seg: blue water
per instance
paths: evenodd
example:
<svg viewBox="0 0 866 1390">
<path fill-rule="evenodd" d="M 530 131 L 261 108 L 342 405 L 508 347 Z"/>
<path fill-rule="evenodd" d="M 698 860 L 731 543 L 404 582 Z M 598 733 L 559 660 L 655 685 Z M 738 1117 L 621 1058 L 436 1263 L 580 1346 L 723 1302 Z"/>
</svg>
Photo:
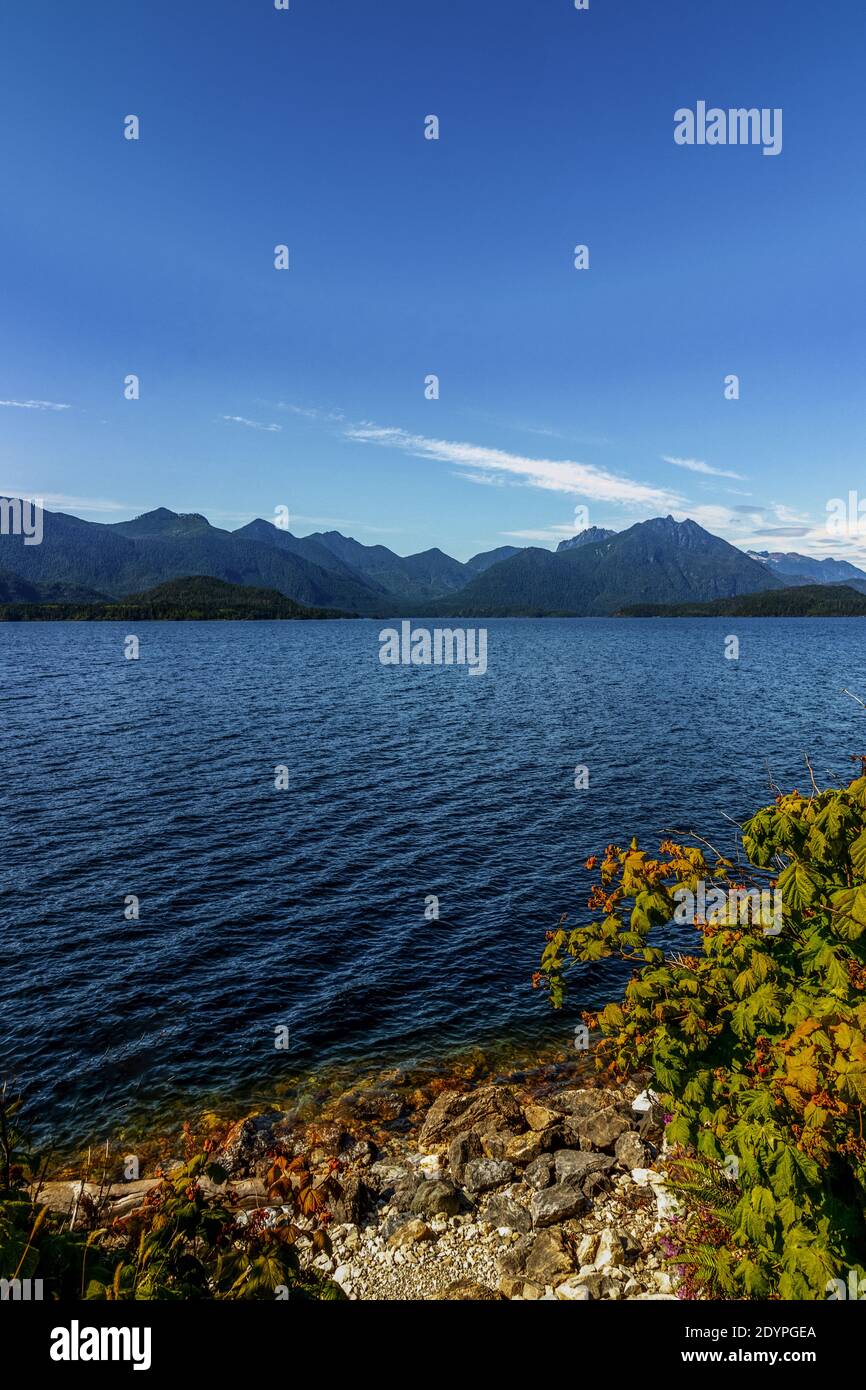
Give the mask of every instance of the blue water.
<svg viewBox="0 0 866 1390">
<path fill-rule="evenodd" d="M 692 827 L 721 845 L 739 819 L 768 799 L 767 765 L 781 787 L 807 785 L 803 756 L 808 750 L 820 779 L 849 779 L 851 754 L 866 751 L 866 712 L 840 692 L 844 685 L 866 697 L 866 629 L 856 620 L 505 620 L 489 621 L 488 673 L 478 678 L 457 667 L 383 667 L 378 661 L 378 622 L 139 623 L 140 660 L 125 661 L 120 624 L 0 624 L 3 729 L 0 1070 L 17 1078 L 57 1134 L 79 1135 L 180 1098 L 249 1094 L 286 1074 L 335 1065 L 407 1064 L 475 1044 L 569 1033 L 580 1006 L 601 1001 L 619 986 L 615 965 L 584 967 L 566 1013 L 557 1016 L 529 985 L 547 929 L 564 913 L 585 915 L 586 855 L 624 837 Z M 740 636 L 740 661 L 723 658 L 727 633 Z M 441 920 L 424 920 L 426 895 L 439 897 Z M 126 895 L 140 898 L 140 920 L 124 919 Z M 589 767 L 589 789 L 574 789 L 575 765 Z M 289 1051 L 273 1048 L 278 1024 L 290 1029 Z M 288 767 L 289 790 L 274 789 L 275 766 Z"/>
</svg>

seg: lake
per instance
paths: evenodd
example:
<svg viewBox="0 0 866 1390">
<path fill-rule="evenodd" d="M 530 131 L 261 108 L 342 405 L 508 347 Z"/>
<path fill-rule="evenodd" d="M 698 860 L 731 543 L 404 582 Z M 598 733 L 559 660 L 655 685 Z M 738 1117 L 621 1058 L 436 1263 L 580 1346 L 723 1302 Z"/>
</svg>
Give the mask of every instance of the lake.
<svg viewBox="0 0 866 1390">
<path fill-rule="evenodd" d="M 378 621 L 139 623 L 140 659 L 124 659 L 126 628 L 116 623 L 0 624 L 5 767 L 2 790 L 3 888 L 0 903 L 0 1070 L 18 1079 L 42 1120 L 61 1138 L 107 1131 L 132 1117 L 222 1096 L 242 1101 L 289 1076 L 339 1066 L 353 1072 L 447 1056 L 464 1048 L 569 1038 L 582 1007 L 603 1001 L 620 987 L 621 966 L 584 966 L 566 1009 L 556 1015 L 530 983 L 548 929 L 565 913 L 586 916 L 587 855 L 636 833 L 652 847 L 665 830 L 693 828 L 717 844 L 729 844 L 733 825 L 768 800 L 768 769 L 782 788 L 809 784 L 802 757 L 808 750 L 819 780 L 850 780 L 849 755 L 866 751 L 866 711 L 840 692 L 845 685 L 866 699 L 864 627 L 855 620 L 472 620 L 487 631 L 487 671 L 473 677 L 464 666 L 382 666 Z M 730 632 L 741 641 L 738 662 L 723 656 Z M 578 765 L 588 768 L 588 788 L 575 787 Z M 279 1028 L 288 1029 L 288 1049 L 274 1047 Z"/>
</svg>

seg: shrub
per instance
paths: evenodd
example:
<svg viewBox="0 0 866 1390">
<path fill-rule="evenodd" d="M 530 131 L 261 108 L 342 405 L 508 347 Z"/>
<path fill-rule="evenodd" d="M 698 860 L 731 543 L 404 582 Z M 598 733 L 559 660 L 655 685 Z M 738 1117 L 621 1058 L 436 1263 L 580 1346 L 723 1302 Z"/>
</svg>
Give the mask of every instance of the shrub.
<svg viewBox="0 0 866 1390">
<path fill-rule="evenodd" d="M 344 1299 L 339 1286 L 302 1267 L 295 1248 L 299 1238 L 308 1235 L 316 1252 L 331 1248 L 325 1228 L 303 1231 L 290 1216 L 293 1211 L 327 1220 L 327 1200 L 340 1194 L 335 1177 L 315 1178 L 301 1158 L 288 1162 L 277 1157 L 267 1178 L 274 1206 L 241 1213 L 230 1189 L 216 1193 L 210 1185 L 223 1186 L 227 1176 L 211 1156 L 216 1140 L 205 1141 L 203 1152 L 194 1152 L 194 1140 L 187 1126 L 188 1161 L 162 1178 L 130 1215 L 100 1226 L 105 1207 L 100 1195 L 81 1202 L 78 1214 L 85 1229 L 77 1230 L 39 1201 L 41 1159 L 27 1149 L 19 1123 L 21 1101 L 0 1089 L 0 1277 L 43 1279 L 47 1296 L 59 1299 L 151 1300 L 210 1299 Z"/>
<path fill-rule="evenodd" d="M 612 845 L 586 863 L 599 874 L 588 903 L 594 914 L 590 923 L 549 933 L 536 984 L 545 983 L 555 1008 L 563 1003 L 567 974 L 576 964 L 616 956 L 636 966 L 622 998 L 584 1019 L 601 1031 L 595 1062 L 616 1078 L 647 1067 L 670 1118 L 665 1137 L 679 1159 L 670 1166 L 687 1204 L 688 1216 L 678 1224 L 677 1260 L 699 1289 L 727 1297 L 826 1298 L 829 1281 L 853 1271 L 861 1276 L 866 1258 L 866 1146 L 863 1129 L 866 1068 L 866 774 L 844 788 L 779 795 L 741 827 L 735 863 L 704 842 L 702 848 L 665 839 L 652 859 L 633 841 L 627 849 Z M 694 918 L 695 951 L 665 956 L 653 931 L 671 923 L 684 889 L 697 894 L 701 884 L 742 894 L 735 921 L 721 912 Z M 779 889 L 782 907 L 781 930 L 775 936 L 756 912 L 742 909 L 746 891 Z"/>
</svg>

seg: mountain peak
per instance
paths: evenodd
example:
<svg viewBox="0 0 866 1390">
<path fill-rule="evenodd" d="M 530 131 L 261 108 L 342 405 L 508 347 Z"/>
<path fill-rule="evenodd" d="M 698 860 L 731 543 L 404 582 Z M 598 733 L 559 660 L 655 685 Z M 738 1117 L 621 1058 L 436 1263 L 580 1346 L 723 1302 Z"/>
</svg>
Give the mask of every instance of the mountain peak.
<svg viewBox="0 0 866 1390">
<path fill-rule="evenodd" d="M 163 506 L 142 514 L 127 522 L 113 523 L 113 530 L 130 537 L 187 536 L 212 529 L 209 522 L 203 515 L 196 513 L 177 513 Z"/>
<path fill-rule="evenodd" d="M 575 549 L 600 541 L 608 539 L 617 534 L 614 530 L 595 526 L 591 526 L 573 536 L 561 541 L 557 547 L 557 553 Z"/>
</svg>

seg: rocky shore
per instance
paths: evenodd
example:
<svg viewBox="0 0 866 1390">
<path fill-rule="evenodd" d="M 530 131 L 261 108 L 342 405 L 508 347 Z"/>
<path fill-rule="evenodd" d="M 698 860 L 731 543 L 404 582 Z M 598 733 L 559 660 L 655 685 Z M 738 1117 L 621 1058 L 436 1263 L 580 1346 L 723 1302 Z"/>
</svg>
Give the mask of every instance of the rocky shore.
<svg viewBox="0 0 866 1390">
<path fill-rule="evenodd" d="M 676 1278 L 660 1244 L 676 1205 L 666 1186 L 663 1153 L 663 1117 L 643 1077 L 615 1088 L 584 1078 L 545 1076 L 542 1080 L 444 1081 L 435 1095 L 382 1085 L 339 1098 L 314 1117 L 281 1109 L 248 1116 L 222 1134 L 214 1156 L 224 1170 L 241 1223 L 256 1209 L 280 1211 L 265 1178 L 275 1155 L 302 1160 L 311 1174 L 336 1178 L 341 1190 L 324 1214 L 332 1250 L 316 1254 L 311 1238 L 320 1218 L 292 1215 L 303 1233 L 296 1244 L 301 1259 L 335 1281 L 351 1300 L 615 1300 L 675 1298 Z M 76 1202 L 99 1200 L 103 1221 L 128 1216 L 158 1179 L 102 1184 L 46 1183 L 41 1197 L 56 1209 L 74 1210 Z"/>
</svg>

